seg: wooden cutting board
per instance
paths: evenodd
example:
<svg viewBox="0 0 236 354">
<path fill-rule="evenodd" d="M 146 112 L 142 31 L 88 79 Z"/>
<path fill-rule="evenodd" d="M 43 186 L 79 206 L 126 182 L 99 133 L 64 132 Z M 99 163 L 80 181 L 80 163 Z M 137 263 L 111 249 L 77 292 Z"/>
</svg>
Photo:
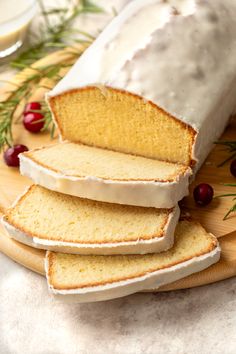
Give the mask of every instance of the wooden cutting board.
<svg viewBox="0 0 236 354">
<path fill-rule="evenodd" d="M 188 288 L 207 284 L 234 276 L 236 273 L 236 216 L 232 216 L 223 222 L 223 217 L 232 204 L 232 198 L 215 199 L 208 207 L 202 208 L 197 207 L 194 202 L 192 196 L 192 191 L 195 185 L 202 182 L 206 182 L 211 184 L 215 191 L 215 195 L 236 192 L 236 188 L 223 186 L 223 183 L 235 183 L 236 181 L 231 175 L 229 171 L 229 165 L 227 164 L 221 168 L 217 167 L 228 155 L 225 149 L 220 146 L 216 146 L 199 172 L 195 180 L 190 189 L 190 196 L 186 198 L 182 203 L 183 207 L 188 209 L 192 216 L 196 219 L 201 222 L 206 229 L 214 234 L 219 238 L 222 249 L 222 254 L 221 261 L 217 264 L 204 271 L 164 287 L 160 290 L 168 290 Z M 45 251 L 34 249 L 19 243 L 9 238 L 0 225 L 0 250 L 15 261 L 32 270 L 40 274 L 44 275 L 44 261 Z M 1 155 L 0 160 L 0 212 L 2 213 L 31 182 L 25 177 L 21 177 L 17 169 L 8 168 L 4 163 Z M 28 133 L 19 123 L 14 125 L 14 135 L 16 143 L 22 143 L 26 145 L 30 148 L 51 144 L 52 141 L 47 133 L 36 135 Z M 73 59 L 71 48 L 50 55 L 41 60 L 34 65 L 35 69 L 43 66 L 65 62 L 72 63 Z M 7 85 L 2 92 L 2 97 L 8 95 L 10 90 L 18 83 L 23 81 L 27 77 L 32 74 L 32 69 L 28 69 L 23 71 L 12 80 L 13 85 Z M 222 139 L 227 140 L 236 140 L 236 120 L 232 119 Z M 31 100 L 41 100 L 45 92 L 45 89 L 32 87 L 32 93 Z M 53 86 L 54 83 L 47 80 L 47 85 Z M 79 49 L 83 50 L 83 46 Z"/>
</svg>

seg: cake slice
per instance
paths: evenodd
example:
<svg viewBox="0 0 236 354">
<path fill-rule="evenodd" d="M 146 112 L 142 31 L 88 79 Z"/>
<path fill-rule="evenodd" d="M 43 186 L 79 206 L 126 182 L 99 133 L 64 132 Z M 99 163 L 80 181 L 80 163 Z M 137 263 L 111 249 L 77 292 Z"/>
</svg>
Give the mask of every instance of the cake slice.
<svg viewBox="0 0 236 354">
<path fill-rule="evenodd" d="M 52 190 L 84 198 L 106 202 L 147 207 L 168 208 L 174 207 L 188 192 L 189 177 L 191 174 L 191 169 L 182 165 L 169 163 L 115 152 L 73 143 L 61 143 L 28 152 L 24 154 L 20 155 L 20 169 L 22 174 L 31 178 L 36 183 Z"/>
<path fill-rule="evenodd" d="M 197 161 L 197 168 L 201 165 L 215 142 L 223 132 L 231 114 L 235 111 L 236 83 L 236 2 L 231 0 L 185 0 L 181 1 L 175 0 L 166 1 L 156 0 L 137 0 L 131 2 L 105 29 L 66 75 L 47 96 L 48 102 L 60 132 L 62 139 L 136 155 L 177 163 L 192 165 Z"/>
<path fill-rule="evenodd" d="M 83 199 L 62 194 L 45 189 L 42 187 L 34 185 L 9 209 L 3 219 L 3 224 L 11 237 L 25 244 L 38 248 L 69 253 L 88 254 L 142 254 L 162 251 L 168 249 L 173 246 L 175 228 L 179 218 L 179 210 L 178 206 L 172 209 L 162 209 L 135 207 L 104 203 Z"/>
<path fill-rule="evenodd" d="M 175 236 L 175 245 L 171 250 L 157 254 L 140 255 L 92 256 L 73 255 L 47 252 L 45 263 L 46 272 L 49 288 L 52 293 L 64 299 L 73 299 L 78 302 L 100 301 L 120 297 L 146 289 L 152 289 L 172 282 L 196 272 L 203 270 L 219 260 L 220 256 L 220 249 L 216 238 L 212 235 L 207 233 L 200 224 L 187 220 L 181 220 L 177 226 Z"/>
</svg>

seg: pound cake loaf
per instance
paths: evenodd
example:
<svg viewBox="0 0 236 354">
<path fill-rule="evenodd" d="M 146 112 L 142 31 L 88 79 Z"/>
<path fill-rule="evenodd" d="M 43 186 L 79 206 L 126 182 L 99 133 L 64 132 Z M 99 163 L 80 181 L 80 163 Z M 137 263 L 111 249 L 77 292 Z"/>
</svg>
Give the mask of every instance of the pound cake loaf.
<svg viewBox="0 0 236 354">
<path fill-rule="evenodd" d="M 71 195 L 106 202 L 147 207 L 166 208 L 173 208 L 188 192 L 189 177 L 191 174 L 191 169 L 183 165 L 154 160 L 92 147 L 74 143 L 60 143 L 28 152 L 20 155 L 20 169 L 22 174 L 31 178 L 33 182 L 52 190 Z"/>
<path fill-rule="evenodd" d="M 176 228 L 175 241 L 175 245 L 171 250 L 157 254 L 139 255 L 95 256 L 89 256 L 73 255 L 47 252 L 45 263 L 46 272 L 49 288 L 52 293 L 66 300 L 74 300 L 78 302 L 100 301 L 120 297 L 146 289 L 152 289 L 172 282 L 196 272 L 203 270 L 219 260 L 220 256 L 220 249 L 217 240 L 213 235 L 209 234 L 202 228 L 200 224 L 187 220 L 181 220 Z"/>
<path fill-rule="evenodd" d="M 49 104 L 62 139 L 140 156 L 193 166 L 197 160 L 199 167 L 208 154 L 214 142 L 219 138 L 236 106 L 236 2 L 231 0 L 137 0 L 132 2 L 114 19 L 80 58 L 68 73 L 47 96 Z"/>
<path fill-rule="evenodd" d="M 146 208 L 127 206 L 97 202 L 70 196 L 51 191 L 39 186 L 33 185 L 28 190 L 7 212 L 3 219 L 3 224 L 11 237 L 25 244 L 38 248 L 69 253 L 88 254 L 142 254 L 162 251 L 168 249 L 173 246 L 175 228 L 179 218 L 179 206 L 172 209 L 164 209 Z"/>
</svg>

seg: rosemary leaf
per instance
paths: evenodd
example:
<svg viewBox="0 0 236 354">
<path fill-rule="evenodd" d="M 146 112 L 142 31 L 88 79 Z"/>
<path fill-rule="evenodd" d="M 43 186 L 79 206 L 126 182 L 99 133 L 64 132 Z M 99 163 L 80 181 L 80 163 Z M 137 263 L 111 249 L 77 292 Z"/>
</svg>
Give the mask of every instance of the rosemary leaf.
<svg viewBox="0 0 236 354">
<path fill-rule="evenodd" d="M 220 167 L 221 167 L 235 158 L 236 158 L 236 140 L 230 141 L 221 141 L 214 143 L 217 145 L 221 145 L 227 148 L 228 152 L 229 152 L 230 156 L 228 157 L 222 162 L 217 166 Z M 236 202 L 231 209 L 227 212 L 223 219 L 224 220 L 226 220 L 231 214 L 236 212 Z M 236 200 L 236 195 L 236 193 L 228 193 L 230 194 L 225 194 L 217 196 L 217 197 L 222 198 L 220 197 L 235 197 L 235 198 L 233 198 L 233 201 Z M 229 183 L 231 184 L 224 184 L 224 186 L 236 187 L 236 184 L 235 184 Z"/>
<path fill-rule="evenodd" d="M 230 154 L 231 155 L 222 162 L 218 165 L 218 167 L 222 167 L 223 166 L 228 162 L 236 158 L 236 140 L 234 141 L 220 141 L 215 143 L 216 145 L 220 145 L 225 146 L 228 150 Z"/>
<path fill-rule="evenodd" d="M 236 202 L 233 207 L 227 212 L 223 219 L 223 220 L 227 220 L 227 219 L 231 214 L 236 212 Z"/>
<path fill-rule="evenodd" d="M 236 212 L 236 203 L 235 203 L 232 208 L 229 209 L 229 210 L 224 217 L 223 220 L 226 220 L 231 214 Z M 228 193 L 230 194 L 225 194 L 217 196 L 216 198 L 229 197 L 235 197 L 235 198 L 232 199 L 236 201 L 236 193 Z M 236 184 L 235 183 L 231 183 L 229 184 L 224 184 L 224 186 L 227 186 L 236 187 Z"/>
<path fill-rule="evenodd" d="M 236 187 L 236 184 L 234 183 L 230 183 L 228 184 L 224 184 L 224 186 L 227 186 Z"/>
</svg>

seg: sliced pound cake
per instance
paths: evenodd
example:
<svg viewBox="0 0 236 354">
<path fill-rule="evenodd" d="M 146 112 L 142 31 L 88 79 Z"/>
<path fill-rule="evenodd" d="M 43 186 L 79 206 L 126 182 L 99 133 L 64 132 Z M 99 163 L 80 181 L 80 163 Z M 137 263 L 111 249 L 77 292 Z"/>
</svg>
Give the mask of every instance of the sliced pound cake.
<svg viewBox="0 0 236 354">
<path fill-rule="evenodd" d="M 179 218 L 179 210 L 178 206 L 172 209 L 162 209 L 135 207 L 104 203 L 83 199 L 62 194 L 45 189 L 39 186 L 32 186 L 7 212 L 3 219 L 3 223 L 9 234 L 13 238 L 21 242 L 37 248 L 52 250 L 69 253 L 88 254 L 142 254 L 162 251 L 168 249 L 173 246 L 175 228 Z"/>
<path fill-rule="evenodd" d="M 84 198 L 106 202 L 147 207 L 168 208 L 174 207 L 188 192 L 189 177 L 191 174 L 191 169 L 182 165 L 164 162 L 106 150 L 73 143 L 63 143 L 34 150 L 20 155 L 20 168 L 22 174 L 31 178 L 36 183 L 52 190 Z"/>
<path fill-rule="evenodd" d="M 52 293 L 69 300 L 73 299 L 79 302 L 100 301 L 120 297 L 146 289 L 152 289 L 167 284 L 196 272 L 203 270 L 219 260 L 220 256 L 220 249 L 217 240 L 213 235 L 209 234 L 202 228 L 200 224 L 187 220 L 181 220 L 177 226 L 175 236 L 175 245 L 171 250 L 157 254 L 139 255 L 91 256 L 73 255 L 47 252 L 45 263 L 46 272 L 49 288 Z"/>
<path fill-rule="evenodd" d="M 137 0 L 131 2 L 105 29 L 79 59 L 68 73 L 47 96 L 49 104 L 63 139 L 90 145 L 161 160 L 190 165 L 198 160 L 198 168 L 208 154 L 214 143 L 222 133 L 231 114 L 235 111 L 236 83 L 236 1 L 228 0 L 171 0 L 167 1 L 157 0 Z"/>
</svg>

